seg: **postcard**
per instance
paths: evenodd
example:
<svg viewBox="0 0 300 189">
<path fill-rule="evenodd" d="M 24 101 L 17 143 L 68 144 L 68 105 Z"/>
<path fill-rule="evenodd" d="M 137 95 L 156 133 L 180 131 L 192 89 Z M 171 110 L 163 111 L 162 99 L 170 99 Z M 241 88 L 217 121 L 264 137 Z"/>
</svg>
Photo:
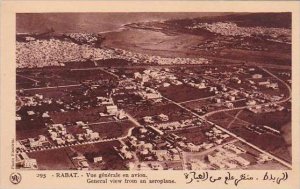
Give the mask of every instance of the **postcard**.
<svg viewBox="0 0 300 189">
<path fill-rule="evenodd" d="M 1 164 L 0 188 L 148 188 L 159 187 L 164 189 L 171 188 L 299 188 L 299 105 L 299 30 L 300 2 L 264 1 L 112 1 L 3 1 L 1 8 L 1 126 L 0 134 Z"/>
</svg>

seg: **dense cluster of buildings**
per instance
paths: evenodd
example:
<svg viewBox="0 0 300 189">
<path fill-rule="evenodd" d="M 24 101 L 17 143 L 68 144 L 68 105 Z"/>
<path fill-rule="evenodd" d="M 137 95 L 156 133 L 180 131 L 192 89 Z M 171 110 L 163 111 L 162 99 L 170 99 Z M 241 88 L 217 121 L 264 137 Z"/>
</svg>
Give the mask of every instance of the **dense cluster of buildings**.
<svg viewBox="0 0 300 189">
<path fill-rule="evenodd" d="M 290 29 L 282 28 L 277 28 L 257 27 L 239 27 L 236 23 L 228 22 L 217 22 L 213 23 L 197 23 L 196 25 L 192 26 L 188 26 L 188 29 L 193 29 L 202 28 L 207 30 L 213 33 L 216 33 L 225 36 L 237 36 L 246 37 L 259 36 L 263 36 L 269 38 L 278 40 L 281 42 L 291 42 L 291 31 Z"/>
<path fill-rule="evenodd" d="M 83 33 L 66 33 L 68 34 L 64 34 L 67 36 L 79 43 L 82 44 L 92 44 L 96 42 L 100 36 L 96 35 L 97 34 Z"/>
<path fill-rule="evenodd" d="M 96 59 L 104 59 L 115 58 L 116 54 L 112 50 L 106 49 L 94 48 L 88 45 L 79 45 L 75 43 L 69 41 L 65 41 L 56 39 L 51 39 L 47 40 L 36 40 L 28 42 L 16 42 L 16 61 L 18 68 L 29 68 L 51 66 L 64 66 L 66 62 L 81 61 L 93 57 Z"/>
<path fill-rule="evenodd" d="M 75 41 L 75 42 L 68 40 L 63 40 L 52 38 L 47 40 L 43 39 L 36 39 L 33 37 L 28 36 L 24 42 L 17 41 L 16 46 L 16 60 L 18 68 L 29 68 L 51 66 L 64 66 L 68 62 L 80 61 L 84 61 L 88 59 L 100 60 L 111 59 L 122 59 L 130 61 L 133 63 L 158 64 L 164 65 L 165 64 L 206 64 L 210 62 L 204 58 L 169 58 L 158 56 L 149 55 L 140 53 L 131 52 L 126 50 L 120 49 L 108 49 L 96 48 L 90 45 L 96 43 L 99 37 L 98 35 L 83 33 L 72 33 L 68 34 L 65 34 L 66 36 Z"/>
<path fill-rule="evenodd" d="M 147 126 L 145 127 L 141 127 L 136 135 L 130 136 L 125 140 L 125 145 L 119 150 L 123 157 L 127 159 L 131 159 L 135 156 L 141 161 L 155 161 L 159 162 L 170 161 L 180 161 L 180 149 L 176 148 L 173 142 L 163 139 L 167 136 L 161 131 L 153 126 Z"/>
</svg>

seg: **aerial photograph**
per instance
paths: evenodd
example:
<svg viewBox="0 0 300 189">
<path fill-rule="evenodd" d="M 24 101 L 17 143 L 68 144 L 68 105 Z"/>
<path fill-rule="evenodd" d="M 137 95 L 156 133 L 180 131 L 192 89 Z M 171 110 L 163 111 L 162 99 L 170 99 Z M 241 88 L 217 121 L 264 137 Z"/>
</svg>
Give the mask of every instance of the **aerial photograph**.
<svg viewBox="0 0 300 189">
<path fill-rule="evenodd" d="M 159 12 L 76 12 L 72 13 L 16 13 L 16 103 L 15 128 L 16 168 L 24 170 L 209 170 L 288 170 L 292 168 L 291 94 L 292 90 L 291 61 L 292 28 L 290 12 Z"/>
</svg>

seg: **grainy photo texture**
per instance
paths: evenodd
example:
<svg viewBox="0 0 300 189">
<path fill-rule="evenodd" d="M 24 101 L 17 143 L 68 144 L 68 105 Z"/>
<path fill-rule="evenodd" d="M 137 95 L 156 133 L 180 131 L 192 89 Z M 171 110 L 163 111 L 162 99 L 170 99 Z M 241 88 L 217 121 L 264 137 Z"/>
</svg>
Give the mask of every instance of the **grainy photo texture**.
<svg viewBox="0 0 300 189">
<path fill-rule="evenodd" d="M 61 170 L 250 170 L 283 170 L 292 168 L 291 146 L 291 12 L 258 13 L 251 12 L 233 13 L 216 12 L 212 13 L 198 12 L 178 13 L 174 12 L 138 13 L 16 13 L 16 169 Z"/>
</svg>

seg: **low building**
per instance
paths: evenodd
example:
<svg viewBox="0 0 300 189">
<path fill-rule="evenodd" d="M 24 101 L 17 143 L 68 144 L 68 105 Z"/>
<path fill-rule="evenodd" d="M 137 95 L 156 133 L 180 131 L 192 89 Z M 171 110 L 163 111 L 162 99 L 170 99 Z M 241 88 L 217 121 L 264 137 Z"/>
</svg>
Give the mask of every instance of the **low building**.
<svg viewBox="0 0 300 189">
<path fill-rule="evenodd" d="M 258 82 L 258 84 L 259 86 L 270 85 L 270 82 L 268 81 L 260 81 L 262 82 Z"/>
<path fill-rule="evenodd" d="M 103 159 L 102 156 L 98 156 L 93 158 L 94 163 L 102 162 Z"/>
<path fill-rule="evenodd" d="M 118 109 L 116 105 L 108 105 L 110 106 L 106 106 L 106 112 L 110 115 L 116 115 L 118 113 Z"/>
<path fill-rule="evenodd" d="M 253 74 L 252 77 L 254 79 L 258 79 L 262 78 L 262 75 L 260 74 Z"/>
<path fill-rule="evenodd" d="M 247 160 L 246 160 L 243 158 L 239 156 L 237 156 L 235 157 L 235 161 L 237 161 L 240 165 L 245 166 L 251 165 L 249 164 L 251 163 Z"/>
<path fill-rule="evenodd" d="M 256 101 L 254 100 L 250 100 L 246 102 L 246 104 L 247 106 L 251 106 L 256 105 Z"/>
<path fill-rule="evenodd" d="M 168 121 L 169 119 L 169 117 L 168 116 L 164 114 L 160 114 L 159 116 L 158 114 L 158 119 L 161 121 Z"/>
<path fill-rule="evenodd" d="M 30 159 L 26 153 L 23 152 L 16 155 L 16 166 L 22 169 L 36 169 L 38 168 L 36 159 L 31 158 Z"/>
<path fill-rule="evenodd" d="M 151 123 L 149 124 L 154 123 L 154 121 L 152 117 L 150 116 L 145 116 L 144 118 L 143 116 L 143 121 L 146 123 Z"/>
</svg>

